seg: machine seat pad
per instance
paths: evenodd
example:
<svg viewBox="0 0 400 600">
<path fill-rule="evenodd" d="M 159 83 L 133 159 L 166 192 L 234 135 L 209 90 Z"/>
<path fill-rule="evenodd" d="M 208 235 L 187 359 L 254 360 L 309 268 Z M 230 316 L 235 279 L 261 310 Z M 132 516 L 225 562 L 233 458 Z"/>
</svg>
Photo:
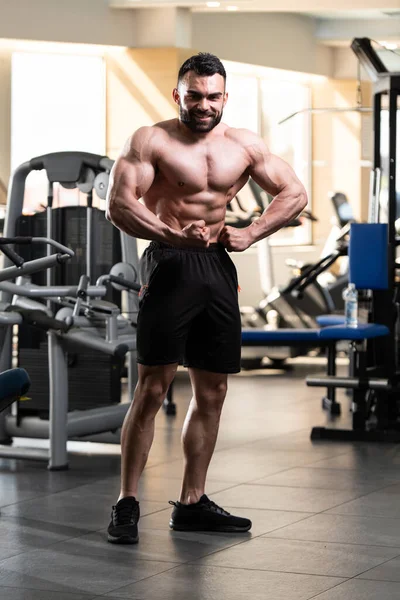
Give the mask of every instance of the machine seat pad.
<svg viewBox="0 0 400 600">
<path fill-rule="evenodd" d="M 16 397 L 23 396 L 28 390 L 30 386 L 30 379 L 27 372 L 21 368 L 16 368 L 4 372 L 0 374 L 0 400 L 11 397 Z"/>
</svg>

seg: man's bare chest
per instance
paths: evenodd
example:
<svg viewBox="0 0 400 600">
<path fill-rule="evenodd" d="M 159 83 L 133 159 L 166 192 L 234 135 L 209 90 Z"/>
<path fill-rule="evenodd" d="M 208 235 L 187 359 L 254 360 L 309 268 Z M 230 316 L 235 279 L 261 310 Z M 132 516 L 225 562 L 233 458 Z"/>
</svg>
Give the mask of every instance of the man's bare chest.
<svg viewBox="0 0 400 600">
<path fill-rule="evenodd" d="M 184 188 L 192 193 L 208 189 L 214 190 L 218 192 L 224 192 L 235 185 L 249 166 L 247 155 L 239 145 L 230 142 L 187 146 L 180 143 L 172 143 L 161 150 L 157 164 L 159 175 L 173 186 Z"/>
</svg>

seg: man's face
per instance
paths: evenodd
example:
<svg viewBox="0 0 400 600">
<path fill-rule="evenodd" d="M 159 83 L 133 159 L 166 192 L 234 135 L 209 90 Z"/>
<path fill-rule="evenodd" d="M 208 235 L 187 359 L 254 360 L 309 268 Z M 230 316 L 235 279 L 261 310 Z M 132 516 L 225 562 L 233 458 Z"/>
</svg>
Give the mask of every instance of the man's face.
<svg viewBox="0 0 400 600">
<path fill-rule="evenodd" d="M 225 82 L 223 77 L 219 74 L 215 74 L 211 76 L 199 76 L 193 71 L 189 71 L 179 84 L 178 88 L 174 89 L 173 96 L 175 101 L 179 106 L 179 115 L 180 121 L 188 127 L 193 133 L 206 133 L 212 130 L 221 121 L 223 110 L 228 96 L 225 92 Z"/>
</svg>

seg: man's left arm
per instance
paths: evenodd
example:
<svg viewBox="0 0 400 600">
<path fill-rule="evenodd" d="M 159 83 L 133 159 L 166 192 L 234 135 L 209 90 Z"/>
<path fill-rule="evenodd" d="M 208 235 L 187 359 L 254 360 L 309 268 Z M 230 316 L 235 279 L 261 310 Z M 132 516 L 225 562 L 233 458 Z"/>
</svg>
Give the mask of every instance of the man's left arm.
<svg viewBox="0 0 400 600">
<path fill-rule="evenodd" d="M 246 146 L 246 150 L 249 154 L 250 160 L 249 174 L 254 180 L 259 185 L 267 192 L 273 196 L 273 200 L 258 219 L 257 219 L 248 227 L 241 229 L 225 226 L 220 234 L 220 240 L 226 247 L 228 251 L 243 251 L 254 243 L 274 233 L 297 216 L 307 206 L 307 195 L 304 187 L 288 163 L 271 153 L 261 139 L 257 138 L 253 144 Z"/>
</svg>

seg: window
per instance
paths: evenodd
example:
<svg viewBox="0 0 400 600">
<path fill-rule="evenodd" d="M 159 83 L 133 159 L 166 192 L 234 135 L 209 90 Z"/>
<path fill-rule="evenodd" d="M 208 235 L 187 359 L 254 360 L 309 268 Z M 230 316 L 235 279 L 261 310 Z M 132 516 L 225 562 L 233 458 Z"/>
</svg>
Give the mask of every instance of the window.
<svg viewBox="0 0 400 600">
<path fill-rule="evenodd" d="M 311 107 L 311 94 L 308 86 L 296 82 L 278 81 L 264 79 L 260 81 L 261 91 L 261 135 L 266 141 L 271 151 L 291 165 L 297 175 L 305 187 L 309 198 L 311 197 L 311 116 L 309 112 L 298 112 Z M 271 243 L 290 244 L 306 244 L 311 242 L 311 224 L 310 220 L 304 220 L 301 226 L 279 230 L 271 239 Z M 288 119 L 291 115 L 295 115 Z"/>
<path fill-rule="evenodd" d="M 259 91 L 258 80 L 254 77 L 230 73 L 227 79 L 227 84 L 228 100 L 224 110 L 224 115 L 223 119 L 229 126 L 237 128 L 246 128 L 258 133 L 260 128 L 259 117 Z"/>
<path fill-rule="evenodd" d="M 74 150 L 90 152 L 103 155 L 105 151 L 106 134 L 105 103 L 105 66 L 101 56 L 80 56 L 68 54 L 56 54 L 21 52 L 14 52 L 12 59 L 12 108 L 11 131 L 11 166 L 13 170 L 22 163 L 34 157 L 53 152 Z M 38 210 L 47 197 L 47 179 L 44 172 L 34 172 L 29 175 L 26 183 L 25 206 L 24 211 L 29 212 Z M 67 190 L 58 185 L 55 194 L 55 200 L 62 204 L 70 203 L 73 195 L 75 204 L 78 190 Z"/>
</svg>

